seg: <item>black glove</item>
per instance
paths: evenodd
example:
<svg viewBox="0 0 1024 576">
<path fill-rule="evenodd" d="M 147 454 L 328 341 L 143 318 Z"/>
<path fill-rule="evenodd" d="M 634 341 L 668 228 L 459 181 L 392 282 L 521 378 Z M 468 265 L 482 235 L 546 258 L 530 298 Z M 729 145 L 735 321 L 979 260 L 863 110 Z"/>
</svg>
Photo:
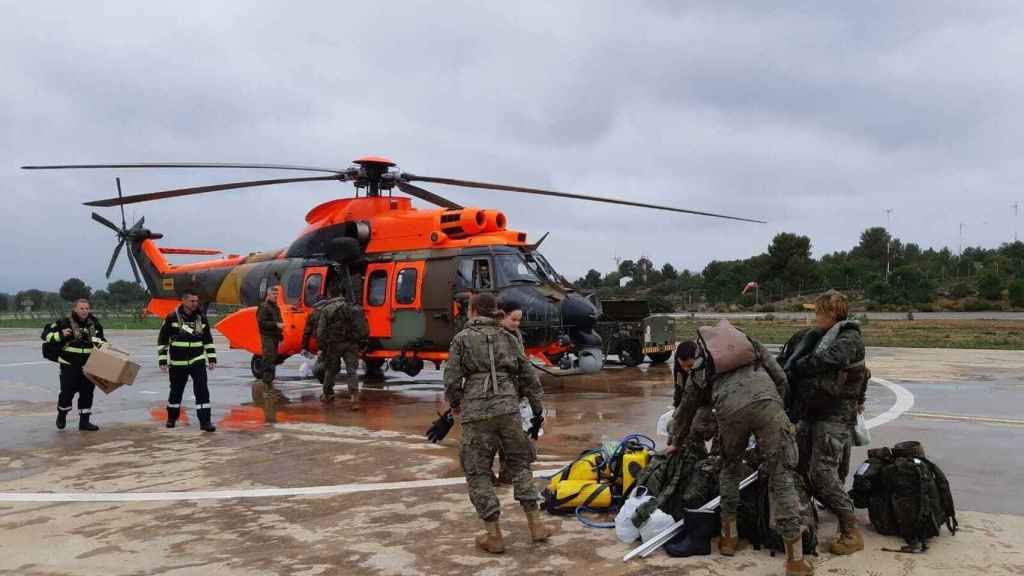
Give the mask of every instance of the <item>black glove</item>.
<svg viewBox="0 0 1024 576">
<path fill-rule="evenodd" d="M 533 440 L 537 440 L 543 424 L 544 418 L 542 414 L 537 414 L 530 420 L 531 424 L 531 428 L 527 432 L 528 436 Z"/>
<path fill-rule="evenodd" d="M 443 414 L 438 413 L 440 417 L 435 420 L 425 434 L 428 440 L 433 443 L 437 443 L 444 439 L 454 424 L 454 418 L 450 409 Z"/>
</svg>

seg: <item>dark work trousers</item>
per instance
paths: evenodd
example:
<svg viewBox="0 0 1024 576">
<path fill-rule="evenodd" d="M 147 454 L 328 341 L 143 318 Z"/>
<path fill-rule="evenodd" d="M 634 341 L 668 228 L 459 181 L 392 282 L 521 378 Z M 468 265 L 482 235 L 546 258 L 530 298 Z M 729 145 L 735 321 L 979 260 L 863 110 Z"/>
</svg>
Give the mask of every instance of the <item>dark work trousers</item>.
<svg viewBox="0 0 1024 576">
<path fill-rule="evenodd" d="M 60 391 L 58 399 L 58 409 L 64 412 L 72 410 L 72 403 L 74 396 L 78 394 L 78 401 L 77 405 L 80 413 L 89 414 L 93 403 L 95 384 L 86 378 L 81 367 L 63 364 L 60 367 Z"/>
<path fill-rule="evenodd" d="M 181 403 L 185 388 L 190 377 L 193 383 L 193 389 L 197 409 L 210 408 L 210 396 L 207 381 L 207 368 L 205 360 L 186 366 L 169 366 L 170 388 L 168 403 L 168 408 L 180 408 Z"/>
</svg>

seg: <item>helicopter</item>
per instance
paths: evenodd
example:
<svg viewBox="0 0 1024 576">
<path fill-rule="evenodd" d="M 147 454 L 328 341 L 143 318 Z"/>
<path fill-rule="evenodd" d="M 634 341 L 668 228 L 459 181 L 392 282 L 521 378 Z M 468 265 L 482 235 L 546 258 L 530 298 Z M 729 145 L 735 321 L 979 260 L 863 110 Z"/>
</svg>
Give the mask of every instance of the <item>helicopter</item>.
<svg viewBox="0 0 1024 576">
<path fill-rule="evenodd" d="M 233 182 L 124 196 L 117 178 L 117 196 L 83 203 L 95 207 L 121 207 L 121 227 L 93 211 L 92 219 L 116 232 L 117 244 L 105 274 L 110 275 L 124 246 L 136 281 L 145 283 L 151 296 L 146 312 L 161 317 L 175 310 L 185 289 L 196 291 L 204 308 L 212 303 L 243 307 L 220 320 L 216 326 L 234 348 L 250 351 L 253 376 L 262 373 L 261 345 L 256 322 L 256 308 L 272 286 L 281 286 L 279 301 L 285 325 L 277 362 L 302 351 L 301 337 L 309 311 L 319 300 L 339 294 L 363 307 L 369 326 L 370 342 L 363 354 L 368 376 L 382 376 L 384 367 L 415 377 L 429 361 L 438 368 L 447 357 L 450 343 L 467 318 L 468 300 L 473 293 L 491 292 L 502 299 L 516 301 L 523 308 L 522 332 L 527 353 L 540 368 L 593 374 L 603 366 L 601 338 L 595 330 L 600 303 L 576 290 L 538 250 L 548 234 L 530 244 L 526 233 L 510 229 L 504 212 L 494 209 L 463 206 L 414 184 L 418 182 L 597 202 L 763 224 L 760 220 L 642 202 L 459 179 L 424 176 L 403 172 L 387 157 L 363 156 L 344 169 L 276 164 L 222 163 L 137 163 L 22 166 L 26 170 L 89 169 L 243 169 L 312 172 L 320 175 Z M 355 185 L 355 196 L 329 200 L 312 208 L 305 217 L 307 226 L 287 248 L 241 255 L 210 249 L 174 248 L 156 244 L 163 236 L 144 227 L 144 216 L 127 228 L 124 205 L 242 188 L 331 180 Z M 203 255 L 220 257 L 186 264 L 171 264 L 168 255 Z M 411 197 L 433 204 L 436 208 L 414 209 Z"/>
</svg>

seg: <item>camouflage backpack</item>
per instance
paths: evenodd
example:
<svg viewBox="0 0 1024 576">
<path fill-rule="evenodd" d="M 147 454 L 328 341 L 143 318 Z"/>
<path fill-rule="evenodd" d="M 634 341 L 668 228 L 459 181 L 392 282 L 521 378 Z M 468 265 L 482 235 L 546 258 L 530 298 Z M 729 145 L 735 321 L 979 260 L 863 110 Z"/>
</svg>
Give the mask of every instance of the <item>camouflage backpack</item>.
<svg viewBox="0 0 1024 576">
<path fill-rule="evenodd" d="M 320 313 L 317 329 L 317 341 L 325 344 L 342 342 L 353 343 L 363 342 L 368 336 L 369 331 L 366 317 L 361 307 L 353 306 L 342 298 L 337 298 L 324 305 Z"/>
<path fill-rule="evenodd" d="M 908 545 L 900 551 L 914 552 L 927 550 L 927 540 L 939 535 L 943 524 L 954 535 L 958 528 L 954 504 L 947 477 L 938 466 L 926 458 L 923 448 L 919 442 L 910 441 L 897 444 L 891 450 L 887 448 L 868 450 L 869 459 L 856 471 L 853 489 L 849 492 L 858 508 L 867 507 L 872 524 L 880 534 L 902 536 Z"/>
</svg>

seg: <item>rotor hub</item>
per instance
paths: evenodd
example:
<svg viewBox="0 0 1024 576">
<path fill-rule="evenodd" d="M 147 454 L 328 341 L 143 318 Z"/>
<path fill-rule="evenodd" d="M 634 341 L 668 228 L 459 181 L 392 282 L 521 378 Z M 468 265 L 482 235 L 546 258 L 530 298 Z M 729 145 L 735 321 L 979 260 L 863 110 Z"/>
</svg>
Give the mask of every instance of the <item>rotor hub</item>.
<svg viewBox="0 0 1024 576">
<path fill-rule="evenodd" d="M 397 164 L 387 158 L 375 156 L 364 156 L 352 162 L 358 166 L 352 180 L 357 189 L 366 188 L 368 196 L 378 196 L 381 192 L 393 189 L 398 177 L 398 172 L 390 170 Z"/>
</svg>

